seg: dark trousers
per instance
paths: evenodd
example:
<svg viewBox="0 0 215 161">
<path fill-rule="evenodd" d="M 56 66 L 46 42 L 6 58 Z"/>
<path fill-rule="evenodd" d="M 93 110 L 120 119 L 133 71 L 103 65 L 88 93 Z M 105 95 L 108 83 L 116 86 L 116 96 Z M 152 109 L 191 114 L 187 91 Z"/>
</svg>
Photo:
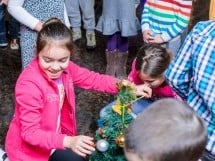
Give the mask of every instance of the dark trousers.
<svg viewBox="0 0 215 161">
<path fill-rule="evenodd" d="M 19 37 L 20 26 L 19 22 L 15 19 L 9 14 L 8 17 L 8 21 L 5 20 L 5 18 L 8 13 L 7 14 L 7 9 L 5 5 L 0 5 L 0 43 L 6 43 L 7 41 L 7 34 L 9 34 L 9 38 L 12 40 L 13 39 L 18 39 Z M 8 25 L 8 29 L 7 27 Z"/>
<path fill-rule="evenodd" d="M 11 40 L 15 39 L 19 39 L 20 26 L 19 22 L 10 15 L 9 16 L 9 22 L 8 27 L 9 33 L 9 37 Z"/>
<path fill-rule="evenodd" d="M 0 44 L 3 43 L 7 43 L 6 33 L 5 20 L 6 6 L 2 4 L 0 6 Z"/>
<path fill-rule="evenodd" d="M 71 150 L 69 149 L 60 149 L 62 150 L 57 150 L 50 156 L 49 161 L 86 161 L 86 159 L 80 156 Z"/>
<path fill-rule="evenodd" d="M 209 151 L 205 150 L 203 153 L 203 155 L 201 159 L 203 161 L 215 161 L 215 155 L 212 155 Z"/>
</svg>

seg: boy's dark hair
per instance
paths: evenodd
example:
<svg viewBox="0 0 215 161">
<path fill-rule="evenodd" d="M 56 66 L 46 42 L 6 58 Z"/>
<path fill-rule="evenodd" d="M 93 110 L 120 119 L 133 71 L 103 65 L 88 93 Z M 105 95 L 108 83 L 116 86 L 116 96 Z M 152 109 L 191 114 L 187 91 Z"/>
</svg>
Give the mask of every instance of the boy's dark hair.
<svg viewBox="0 0 215 161">
<path fill-rule="evenodd" d="M 58 18 L 51 18 L 44 23 L 43 28 L 39 31 L 36 43 L 36 49 L 38 54 L 47 44 L 51 44 L 54 41 L 58 41 L 59 44 L 65 46 L 72 54 L 73 49 L 73 45 L 72 36 L 70 29 L 65 26 Z"/>
<path fill-rule="evenodd" d="M 151 43 L 150 43 L 143 45 L 139 50 L 137 54 L 136 62 L 135 66 L 136 70 L 144 73 L 145 74 L 146 74 L 152 78 L 156 78 L 162 76 L 165 70 L 166 70 L 170 63 L 171 59 L 171 54 L 167 49 L 163 47 L 162 48 L 160 44 Z"/>
<path fill-rule="evenodd" d="M 197 161 L 201 156 L 206 144 L 207 136 L 206 130 L 203 122 L 200 117 L 196 115 L 194 111 L 192 111 L 188 105 L 171 98 L 163 99 L 156 102 L 149 106 L 145 111 L 138 115 L 136 119 L 130 124 L 128 129 L 125 135 L 125 154 L 127 155 L 131 154 L 136 156 L 139 160 L 154 161 Z"/>
</svg>

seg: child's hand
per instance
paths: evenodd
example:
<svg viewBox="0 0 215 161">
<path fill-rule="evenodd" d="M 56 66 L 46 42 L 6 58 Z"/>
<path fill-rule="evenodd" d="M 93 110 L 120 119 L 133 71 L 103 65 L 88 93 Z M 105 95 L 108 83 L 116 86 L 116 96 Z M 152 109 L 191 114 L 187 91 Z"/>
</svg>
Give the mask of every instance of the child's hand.
<svg viewBox="0 0 215 161">
<path fill-rule="evenodd" d="M 72 149 L 74 152 L 83 157 L 86 157 L 87 155 L 91 155 L 94 150 L 95 152 L 95 145 L 93 141 L 93 138 L 88 136 L 80 135 L 76 136 L 66 136 L 64 139 L 63 143 L 64 147 Z"/>
<path fill-rule="evenodd" d="M 145 30 L 143 33 L 143 38 L 144 42 L 148 43 L 152 40 L 154 39 L 153 34 L 154 33 L 150 30 Z"/>
<path fill-rule="evenodd" d="M 35 27 L 34 30 L 39 32 L 42 28 L 43 27 L 43 23 L 42 22 L 38 22 Z"/>
<path fill-rule="evenodd" d="M 161 38 L 161 34 L 159 34 L 155 35 L 156 36 L 152 39 L 148 41 L 151 43 L 163 43 L 164 41 L 162 37 Z"/>
<path fill-rule="evenodd" d="M 143 85 L 136 85 L 136 95 L 139 96 L 145 96 L 147 98 L 151 98 L 152 94 L 152 89 L 148 86 L 145 84 L 141 84 Z"/>
</svg>

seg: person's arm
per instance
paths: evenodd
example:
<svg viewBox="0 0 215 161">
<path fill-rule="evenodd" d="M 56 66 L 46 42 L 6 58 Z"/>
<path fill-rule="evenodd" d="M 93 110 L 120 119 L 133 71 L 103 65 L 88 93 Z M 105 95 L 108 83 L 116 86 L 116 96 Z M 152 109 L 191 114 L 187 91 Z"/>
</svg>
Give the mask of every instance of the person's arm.
<svg viewBox="0 0 215 161">
<path fill-rule="evenodd" d="M 150 3 L 150 0 L 148 0 L 144 6 L 141 17 L 141 27 L 142 31 L 143 39 L 144 42 L 149 43 L 150 40 L 153 39 L 153 35 L 150 24 L 150 16 L 151 16 L 149 12 L 151 12 L 148 10 L 151 10 L 149 3 Z"/>
<path fill-rule="evenodd" d="M 176 90 L 177 94 L 187 101 L 194 103 L 195 108 L 206 106 L 208 110 L 212 109 L 212 112 L 215 113 L 214 106 L 215 108 L 215 102 L 214 104 L 215 97 L 214 92 L 215 94 L 215 61 L 214 57 L 215 55 L 214 32 L 215 30 L 214 21 L 203 21 L 196 24 L 194 28 L 191 32 L 187 37 L 182 47 L 176 57 L 171 64 L 168 69 L 166 73 L 166 78 L 170 85 Z M 204 110 L 204 117 L 208 116 Z M 201 113 L 203 112 L 201 108 Z"/>
<path fill-rule="evenodd" d="M 181 49 L 169 66 L 165 73 L 166 79 L 170 86 L 175 90 L 178 95 L 184 99 L 186 99 L 189 90 L 191 78 L 192 77 L 191 68 L 192 62 L 191 64 L 192 54 L 192 43 L 193 45 L 192 39 L 193 33 L 191 32 L 187 37 L 185 40 L 183 45 Z"/>
<path fill-rule="evenodd" d="M 75 86 L 79 86 L 81 88 L 91 90 L 116 94 L 118 91 L 118 89 L 116 87 L 116 83 L 120 81 L 120 79 L 107 75 L 97 73 L 93 71 L 88 70 L 87 68 L 81 67 L 76 64 L 72 62 L 71 62 L 68 68 L 69 74 L 71 74 L 71 79 L 72 79 Z"/>
<path fill-rule="evenodd" d="M 167 31 L 161 34 L 161 38 L 166 42 L 175 37 L 184 31 L 188 25 L 190 17 L 191 10 L 192 6 L 192 2 L 191 0 L 183 1 L 185 0 L 176 1 L 174 5 L 178 7 L 176 8 L 171 8 L 175 11 L 172 12 L 176 12 L 175 15 L 176 16 L 177 16 L 175 23 L 172 24 L 167 30 Z"/>
<path fill-rule="evenodd" d="M 71 63 L 69 68 L 73 82 L 75 86 L 78 86 L 84 89 L 92 90 L 109 93 L 115 94 L 118 93 L 118 89 L 117 88 L 116 83 L 121 81 L 123 81 L 119 79 L 112 76 L 101 74 L 95 72 L 79 66 L 73 63 Z M 146 94 L 146 97 L 150 97 L 151 95 L 151 89 L 150 89 L 143 84 L 139 85 L 135 85 L 136 90 L 135 93 L 138 96 L 144 93 Z"/>
<path fill-rule="evenodd" d="M 42 27 L 42 25 L 43 23 L 38 19 L 33 16 L 23 8 L 23 5 L 25 0 L 9 0 L 8 5 L 8 12 L 17 20 L 21 23 L 30 28 L 33 30 L 39 31 Z"/>
<path fill-rule="evenodd" d="M 146 2 L 144 6 L 144 8 L 142 12 L 141 19 L 141 26 L 142 32 L 147 31 L 145 30 L 150 30 L 150 24 L 149 15 L 149 11 L 150 7 L 149 9 L 150 6 L 148 4 L 150 0 L 146 1 Z"/>
</svg>

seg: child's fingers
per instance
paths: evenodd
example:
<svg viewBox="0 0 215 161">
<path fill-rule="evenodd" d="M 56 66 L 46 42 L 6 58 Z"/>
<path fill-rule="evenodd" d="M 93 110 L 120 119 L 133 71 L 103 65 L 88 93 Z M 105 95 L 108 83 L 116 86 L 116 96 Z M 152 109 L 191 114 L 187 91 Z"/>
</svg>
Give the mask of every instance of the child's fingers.
<svg viewBox="0 0 215 161">
<path fill-rule="evenodd" d="M 88 155 L 92 154 L 93 151 L 95 151 L 95 145 L 93 141 L 93 138 L 88 136 L 81 135 L 77 137 L 80 139 L 76 144 L 75 148 L 72 148 L 74 151 L 75 152 L 79 155 L 84 156 L 82 157 L 86 157 L 86 155 Z"/>
<path fill-rule="evenodd" d="M 136 89 L 136 95 L 139 96 L 144 96 L 148 98 L 151 97 L 152 93 L 152 89 L 145 84 L 140 85 L 136 86 L 137 91 Z"/>
</svg>

